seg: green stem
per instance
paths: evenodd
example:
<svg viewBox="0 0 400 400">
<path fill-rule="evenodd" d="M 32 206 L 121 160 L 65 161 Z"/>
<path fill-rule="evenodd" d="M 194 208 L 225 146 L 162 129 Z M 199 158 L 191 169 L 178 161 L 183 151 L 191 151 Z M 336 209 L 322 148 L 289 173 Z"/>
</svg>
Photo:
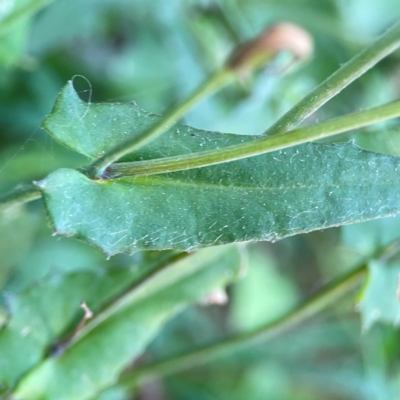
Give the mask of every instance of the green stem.
<svg viewBox="0 0 400 400">
<path fill-rule="evenodd" d="M 196 153 L 183 156 L 177 156 L 145 161 L 113 164 L 109 166 L 104 175 L 108 179 L 117 179 L 132 176 L 158 174 L 201 167 L 228 162 L 258 155 L 278 150 L 334 135 L 400 116 L 400 100 L 376 108 L 351 114 L 302 128 L 290 131 L 284 134 L 258 138 L 248 142 L 219 149 Z"/>
<path fill-rule="evenodd" d="M 400 47 L 400 21 L 392 27 L 375 42 L 350 60 L 318 86 L 295 106 L 270 127 L 264 134 L 270 136 L 288 131 L 318 109 L 342 90 L 388 55 Z"/>
<path fill-rule="evenodd" d="M 160 121 L 137 136 L 119 144 L 107 152 L 88 167 L 87 171 L 87 175 L 92 178 L 99 178 L 107 166 L 129 153 L 145 145 L 159 136 L 172 126 L 196 104 L 210 95 L 223 87 L 233 80 L 235 75 L 231 70 L 225 68 L 212 75 L 189 96 L 189 97 L 166 113 Z"/>
<path fill-rule="evenodd" d="M 366 271 L 366 265 L 364 264 L 322 288 L 316 295 L 296 308 L 274 321 L 263 326 L 257 329 L 231 338 L 222 342 L 218 342 L 201 348 L 192 352 L 173 358 L 154 363 L 137 369 L 129 373 L 122 377 L 117 385 L 122 386 L 128 389 L 134 387 L 138 384 L 153 379 L 155 376 L 160 377 L 172 374 L 200 364 L 205 364 L 222 356 L 236 352 L 250 347 L 260 342 L 265 342 L 274 338 L 287 331 L 306 319 L 315 315 L 355 288 L 359 283 Z"/>
<path fill-rule="evenodd" d="M 21 185 L 0 197 L 0 212 L 12 207 L 19 205 L 38 199 L 42 196 L 40 191 L 35 185 L 31 184 L 27 184 L 25 185 Z"/>
</svg>

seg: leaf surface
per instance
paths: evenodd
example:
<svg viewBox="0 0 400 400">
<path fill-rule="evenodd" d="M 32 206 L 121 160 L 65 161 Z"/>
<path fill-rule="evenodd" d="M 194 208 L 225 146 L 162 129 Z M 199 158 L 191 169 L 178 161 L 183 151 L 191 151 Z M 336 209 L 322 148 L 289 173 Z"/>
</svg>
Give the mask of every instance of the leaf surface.
<svg viewBox="0 0 400 400">
<path fill-rule="evenodd" d="M 133 288 L 97 315 L 87 325 L 61 355 L 46 358 L 26 375 L 19 384 L 14 394 L 16 398 L 74 400 L 91 398 L 103 389 L 114 383 L 125 366 L 142 353 L 164 322 L 189 303 L 201 299 L 214 289 L 224 286 L 237 277 L 241 266 L 241 258 L 236 246 L 205 249 L 169 265 Z"/>
<path fill-rule="evenodd" d="M 144 249 L 169 249 L 192 250 L 199 247 L 246 241 L 268 240 L 272 241 L 305 232 L 395 215 L 400 211 L 400 176 L 398 171 L 400 164 L 399 158 L 363 151 L 351 143 L 334 145 L 306 144 L 298 147 L 224 164 L 179 172 L 116 181 L 96 182 L 73 170 L 63 169 L 54 172 L 38 184 L 42 191 L 56 231 L 64 235 L 77 237 L 97 246 L 110 255 L 122 252 L 131 253 Z"/>
</svg>

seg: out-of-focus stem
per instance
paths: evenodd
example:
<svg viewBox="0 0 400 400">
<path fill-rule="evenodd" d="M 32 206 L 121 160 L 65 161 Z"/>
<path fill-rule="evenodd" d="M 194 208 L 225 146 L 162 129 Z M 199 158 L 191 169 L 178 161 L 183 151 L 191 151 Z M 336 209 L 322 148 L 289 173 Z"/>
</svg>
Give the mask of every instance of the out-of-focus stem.
<svg viewBox="0 0 400 400">
<path fill-rule="evenodd" d="M 31 184 L 27 184 L 25 185 L 21 185 L 0 197 L 0 212 L 12 207 L 19 205 L 41 198 L 41 193 L 39 189 L 35 185 Z"/>
</svg>

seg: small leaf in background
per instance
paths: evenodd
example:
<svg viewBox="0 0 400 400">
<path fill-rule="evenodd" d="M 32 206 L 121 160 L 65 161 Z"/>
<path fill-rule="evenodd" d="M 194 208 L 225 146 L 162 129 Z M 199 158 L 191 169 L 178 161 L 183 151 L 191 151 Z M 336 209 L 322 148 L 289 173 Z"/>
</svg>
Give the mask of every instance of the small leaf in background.
<svg viewBox="0 0 400 400">
<path fill-rule="evenodd" d="M 362 131 L 354 135 L 353 136 L 357 144 L 364 149 L 376 152 L 398 156 L 400 155 L 400 127 L 395 125 L 393 126 L 384 126 L 378 130 L 371 128 Z"/>
<path fill-rule="evenodd" d="M 30 17 L 41 8 L 52 0 L 3 0 L 0 4 L 0 66 L 9 67 L 13 66 L 21 59 L 25 52 L 26 45 L 28 40 L 28 36 L 30 24 Z"/>
<path fill-rule="evenodd" d="M 241 256 L 236 246 L 225 246 L 202 250 L 182 260 L 166 266 L 166 268 L 135 287 L 109 306 L 90 321 L 64 353 L 58 356 L 46 358 L 23 377 L 14 394 L 16 398 L 72 400 L 88 399 L 115 382 L 118 376 L 127 365 L 140 355 L 165 322 L 172 316 L 189 304 L 206 296 L 211 290 L 222 287 L 231 282 L 237 277 L 241 267 Z"/>
<path fill-rule="evenodd" d="M 345 246 L 350 248 L 359 255 L 359 262 L 364 259 L 373 255 L 377 251 L 387 246 L 396 239 L 400 238 L 400 215 L 393 218 L 380 219 L 359 224 L 344 226 L 341 231 L 341 241 Z"/>
<path fill-rule="evenodd" d="M 25 207 L 14 207 L 1 213 L 0 218 L 0 288 L 2 288 L 4 284 L 8 279 L 17 263 L 21 261 L 27 253 L 33 242 L 38 220 L 34 215 L 28 213 Z"/>
<path fill-rule="evenodd" d="M 400 272 L 400 262 L 386 262 L 378 260 L 374 260 L 369 263 L 369 277 L 367 285 L 363 293 L 359 308 L 361 312 L 363 323 L 363 328 L 366 332 L 377 322 L 384 322 L 396 326 L 400 326 L 400 302 L 398 296 L 398 288 Z"/>
<path fill-rule="evenodd" d="M 82 166 L 88 159 L 55 143 L 52 144 L 51 150 L 47 149 L 39 143 L 39 138 L 35 137 L 33 139 L 26 142 L 22 148 L 18 146 L 6 148 L 4 151 L 0 151 L 0 191 L 3 193 L 12 189 L 21 182 L 27 182 L 40 179 L 56 169 L 61 167 L 76 168 Z"/>
<path fill-rule="evenodd" d="M 140 250 L 176 248 L 182 250 L 190 250 L 200 247 L 242 241 L 277 240 L 291 235 L 394 215 L 400 211 L 400 175 L 398 171 L 400 164 L 399 158 L 363 151 L 349 143 L 334 145 L 308 144 L 239 161 L 174 173 L 103 182 L 93 182 L 75 170 L 61 169 L 51 174 L 38 184 L 43 194 L 57 234 L 77 237 L 101 248 L 106 254 L 111 255 L 122 252 L 131 253 Z"/>
<path fill-rule="evenodd" d="M 239 331 L 254 329 L 274 319 L 283 314 L 296 304 L 295 288 L 293 287 L 292 282 L 279 271 L 273 256 L 267 250 L 254 246 L 248 246 L 249 260 L 249 269 L 244 279 L 240 280 L 233 286 L 232 291 L 231 311 L 230 315 L 232 325 Z"/>
<path fill-rule="evenodd" d="M 0 35 L 0 66 L 5 67 L 9 67 L 13 66 L 19 62 L 20 58 L 24 55 L 27 39 L 28 29 L 28 25 L 27 21 L 23 20 L 14 24 L 12 28 L 4 35 Z M 0 23 L 0 32 L 1 30 L 1 21 Z"/>
<path fill-rule="evenodd" d="M 18 262 L 14 266 L 13 272 L 4 289 L 6 292 L 18 293 L 29 287 L 34 283 L 46 280 L 51 276 L 56 275 L 60 276 L 74 272 L 91 270 L 94 271 L 110 268 L 112 266 L 126 265 L 126 263 L 118 263 L 118 260 L 107 261 L 104 257 L 104 254 L 91 246 L 88 246 L 84 243 L 75 239 L 67 238 L 58 238 L 51 235 L 51 230 L 45 224 L 44 217 L 44 212 L 39 215 L 43 218 L 41 226 L 37 231 L 29 252 L 22 254 Z M 131 260 L 131 263 L 137 260 Z"/>
</svg>

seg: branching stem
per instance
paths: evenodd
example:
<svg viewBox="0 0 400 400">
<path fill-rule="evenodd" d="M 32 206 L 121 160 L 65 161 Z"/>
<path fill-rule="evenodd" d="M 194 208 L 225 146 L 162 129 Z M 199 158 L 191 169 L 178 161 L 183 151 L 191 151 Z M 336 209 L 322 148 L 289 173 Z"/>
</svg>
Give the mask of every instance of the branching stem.
<svg viewBox="0 0 400 400">
<path fill-rule="evenodd" d="M 157 174 L 190 169 L 234 161 L 298 145 L 303 143 L 325 138 L 372 124 L 400 116 L 400 100 L 376 108 L 347 115 L 302 128 L 296 129 L 280 135 L 258 138 L 248 142 L 219 149 L 196 153 L 183 156 L 177 156 L 145 161 L 113 164 L 109 166 L 104 175 L 108 179 L 115 179 L 141 175 Z"/>
</svg>

